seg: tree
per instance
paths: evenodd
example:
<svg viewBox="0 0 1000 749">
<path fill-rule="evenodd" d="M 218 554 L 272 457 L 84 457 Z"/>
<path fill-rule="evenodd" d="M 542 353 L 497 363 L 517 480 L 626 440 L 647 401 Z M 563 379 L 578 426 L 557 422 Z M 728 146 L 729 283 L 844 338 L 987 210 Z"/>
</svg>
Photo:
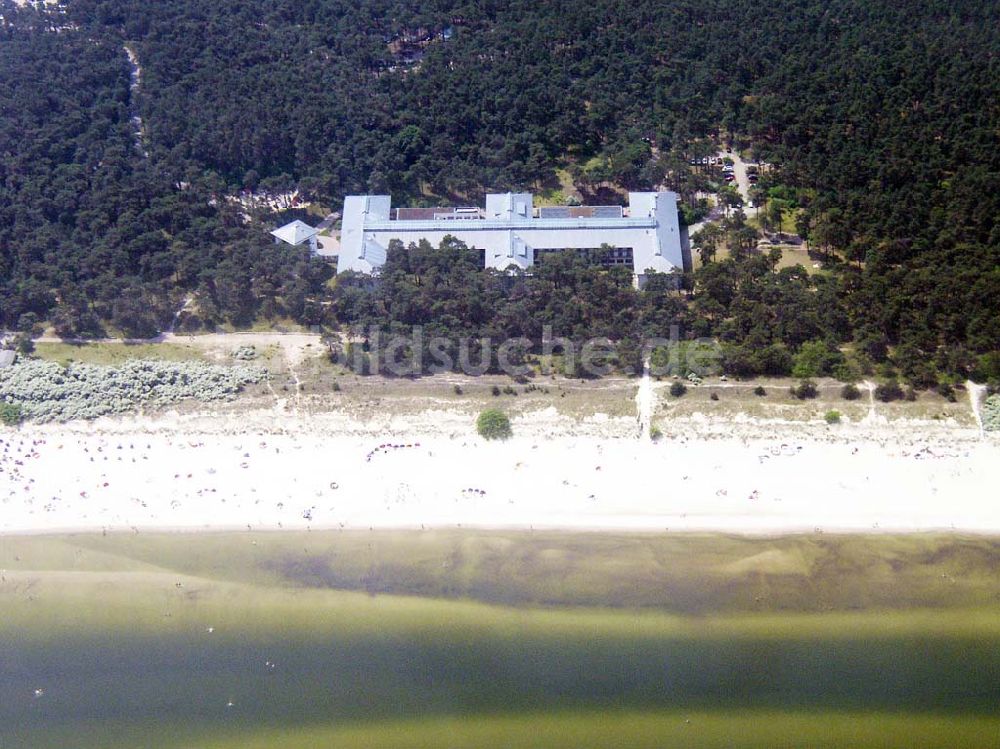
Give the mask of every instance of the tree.
<svg viewBox="0 0 1000 749">
<path fill-rule="evenodd" d="M 852 235 L 848 222 L 842 211 L 836 207 L 819 214 L 812 219 L 809 228 L 809 239 L 823 254 L 828 256 L 833 251 L 845 251 L 850 243 Z"/>
<path fill-rule="evenodd" d="M 792 375 L 798 378 L 829 376 L 836 366 L 844 362 L 844 356 L 839 350 L 824 341 L 809 341 L 802 344 L 799 351 L 795 356 Z"/>
<path fill-rule="evenodd" d="M 702 265 L 706 265 L 714 259 L 724 234 L 722 227 L 715 223 L 708 223 L 696 232 L 691 238 L 692 244 L 696 247 L 700 257 Z"/>
<path fill-rule="evenodd" d="M 718 196 L 719 204 L 723 207 L 725 215 L 728 217 L 731 209 L 740 208 L 744 205 L 744 201 L 737 188 L 732 185 L 726 185 L 719 189 Z"/>
<path fill-rule="evenodd" d="M 776 199 L 772 199 L 767 203 L 766 214 L 766 224 L 774 231 L 781 232 L 783 219 L 784 218 L 785 208 L 781 200 Z"/>
</svg>

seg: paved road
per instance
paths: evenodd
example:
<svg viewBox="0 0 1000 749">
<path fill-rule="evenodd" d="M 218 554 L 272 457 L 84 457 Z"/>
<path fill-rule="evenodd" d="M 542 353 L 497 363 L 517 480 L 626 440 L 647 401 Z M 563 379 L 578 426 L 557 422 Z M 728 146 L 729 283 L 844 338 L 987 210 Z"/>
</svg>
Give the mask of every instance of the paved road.
<svg viewBox="0 0 1000 749">
<path fill-rule="evenodd" d="M 326 230 L 330 228 L 333 224 L 340 216 L 340 212 L 336 212 L 328 215 L 324 218 L 316 228 L 321 232 Z"/>
<path fill-rule="evenodd" d="M 749 192 L 750 184 L 746 168 L 747 165 L 737 152 L 730 153 L 720 152 L 720 157 L 728 157 L 732 159 L 734 163 L 734 173 L 738 190 L 746 205 L 749 204 L 750 197 Z"/>
<path fill-rule="evenodd" d="M 734 163 L 735 184 L 744 202 L 745 207 L 749 205 L 750 199 L 749 189 L 751 185 L 748 176 L 746 162 L 735 151 L 731 153 L 719 151 L 719 158 L 730 157 Z M 717 221 L 722 218 L 723 211 L 715 206 L 710 213 L 701 221 L 688 226 L 688 236 L 692 236 L 707 224 Z"/>
<path fill-rule="evenodd" d="M 340 249 L 340 241 L 338 237 L 331 235 L 329 236 L 317 236 L 317 244 L 319 253 L 324 256 L 339 255 Z"/>
</svg>

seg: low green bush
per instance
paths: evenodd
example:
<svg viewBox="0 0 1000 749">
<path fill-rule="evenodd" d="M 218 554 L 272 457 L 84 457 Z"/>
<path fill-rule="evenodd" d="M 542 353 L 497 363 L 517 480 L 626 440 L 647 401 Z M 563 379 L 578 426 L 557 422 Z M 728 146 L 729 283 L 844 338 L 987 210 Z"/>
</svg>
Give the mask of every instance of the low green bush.
<svg viewBox="0 0 1000 749">
<path fill-rule="evenodd" d="M 957 399 L 954 386 L 950 383 L 946 382 L 942 382 L 937 385 L 936 390 L 940 395 L 950 402 L 955 403 Z"/>
<path fill-rule="evenodd" d="M 7 402 L 0 402 L 0 421 L 7 426 L 16 426 L 23 420 L 23 414 L 20 404 Z"/>
<path fill-rule="evenodd" d="M 841 420 L 841 415 L 839 411 L 835 410 L 830 410 L 826 412 L 824 417 L 826 422 L 829 424 L 839 424 Z"/>
<path fill-rule="evenodd" d="M 669 391 L 670 395 L 676 398 L 679 398 L 686 394 L 687 388 L 683 382 L 678 381 L 674 381 L 671 385 Z"/>
<path fill-rule="evenodd" d="M 889 379 L 876 386 L 874 393 L 875 398 L 882 402 L 888 403 L 889 402 L 902 399 L 905 396 L 903 390 L 896 379 Z"/>
<path fill-rule="evenodd" d="M 818 387 L 810 380 L 804 379 L 796 386 L 790 387 L 790 394 L 794 397 L 800 400 L 811 399 L 816 398 L 818 394 Z"/>
<path fill-rule="evenodd" d="M 501 411 L 497 409 L 488 409 L 480 413 L 477 422 L 477 430 L 480 436 L 488 440 L 503 440 L 512 436 L 512 430 L 509 418 Z"/>
<path fill-rule="evenodd" d="M 861 396 L 861 392 L 857 386 L 852 383 L 847 383 L 841 390 L 841 395 L 843 399 L 851 401 L 858 400 Z"/>
</svg>

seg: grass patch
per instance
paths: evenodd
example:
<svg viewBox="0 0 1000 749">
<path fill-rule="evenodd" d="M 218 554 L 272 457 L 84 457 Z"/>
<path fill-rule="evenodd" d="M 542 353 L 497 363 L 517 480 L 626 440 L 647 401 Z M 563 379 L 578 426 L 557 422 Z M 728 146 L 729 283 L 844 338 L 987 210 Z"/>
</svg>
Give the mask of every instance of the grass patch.
<svg viewBox="0 0 1000 749">
<path fill-rule="evenodd" d="M 85 344 L 41 342 L 35 344 L 35 355 L 45 360 L 58 362 L 64 366 L 71 362 L 102 365 L 117 365 L 132 359 L 158 359 L 166 361 L 205 361 L 204 352 L 195 345 L 178 343 L 143 343 L 139 344 L 119 343 L 89 343 Z"/>
</svg>

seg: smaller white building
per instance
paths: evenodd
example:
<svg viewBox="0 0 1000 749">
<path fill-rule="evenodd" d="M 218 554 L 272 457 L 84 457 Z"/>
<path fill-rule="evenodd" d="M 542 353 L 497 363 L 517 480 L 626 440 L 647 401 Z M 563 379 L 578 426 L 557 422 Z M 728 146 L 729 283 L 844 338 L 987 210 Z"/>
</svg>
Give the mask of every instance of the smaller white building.
<svg viewBox="0 0 1000 749">
<path fill-rule="evenodd" d="M 275 243 L 283 242 L 293 246 L 298 246 L 308 242 L 311 252 L 316 253 L 318 249 L 317 240 L 318 230 L 310 226 L 299 220 L 295 220 L 269 233 L 275 237 Z"/>
</svg>

